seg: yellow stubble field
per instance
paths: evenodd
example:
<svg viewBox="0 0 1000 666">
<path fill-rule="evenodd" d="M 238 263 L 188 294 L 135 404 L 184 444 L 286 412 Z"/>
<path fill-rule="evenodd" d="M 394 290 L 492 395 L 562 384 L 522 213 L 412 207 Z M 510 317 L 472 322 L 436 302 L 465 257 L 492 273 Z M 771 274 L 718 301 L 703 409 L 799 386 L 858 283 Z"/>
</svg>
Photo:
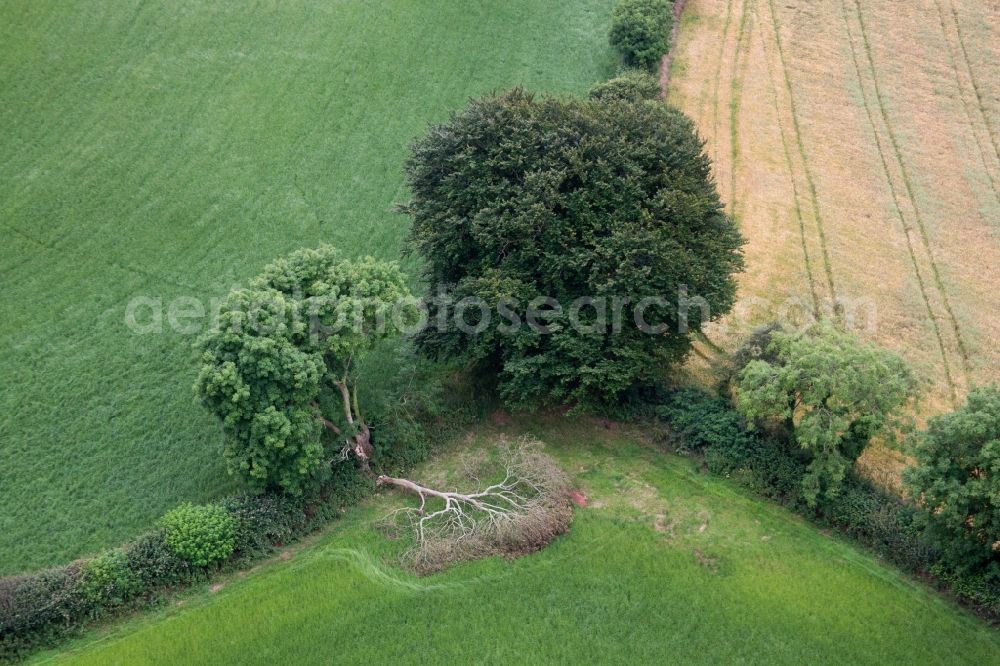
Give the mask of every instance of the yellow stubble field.
<svg viewBox="0 0 1000 666">
<path fill-rule="evenodd" d="M 952 408 L 973 385 L 1000 380 L 1000 2 L 993 0 L 687 0 L 675 50 L 668 99 L 695 120 L 714 164 L 719 191 L 748 238 L 740 301 L 735 311 L 707 331 L 713 344 L 732 350 L 754 326 L 777 319 L 800 321 L 816 315 L 838 317 L 862 336 L 903 353 L 928 384 L 919 412 L 924 416 Z"/>
</svg>

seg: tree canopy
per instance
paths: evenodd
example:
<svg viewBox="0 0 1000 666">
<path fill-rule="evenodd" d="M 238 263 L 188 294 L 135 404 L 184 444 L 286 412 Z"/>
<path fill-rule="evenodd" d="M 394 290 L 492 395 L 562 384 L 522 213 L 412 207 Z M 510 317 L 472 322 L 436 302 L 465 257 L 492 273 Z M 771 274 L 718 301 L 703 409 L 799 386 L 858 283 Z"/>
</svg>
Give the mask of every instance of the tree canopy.
<svg viewBox="0 0 1000 666">
<path fill-rule="evenodd" d="M 270 264 L 246 288 L 232 291 L 221 308 L 218 326 L 197 342 L 203 364 L 194 389 L 203 404 L 220 419 L 225 435 L 224 451 L 231 471 L 243 474 L 253 485 L 280 489 L 297 495 L 324 477 L 336 453 L 327 447 L 352 453 L 364 463 L 371 455 L 370 433 L 358 406 L 356 375 L 359 361 L 381 339 L 399 333 L 391 308 L 409 295 L 403 275 L 395 264 L 367 258 L 356 260 L 341 259 L 335 248 L 325 245 L 318 248 L 299 250 Z M 324 416 L 320 405 L 332 402 L 341 407 Z M 325 428 L 332 436 L 333 444 L 320 438 Z"/>
<path fill-rule="evenodd" d="M 1000 390 L 995 385 L 976 389 L 970 393 L 966 404 L 954 412 L 931 418 L 926 431 L 915 434 L 911 441 L 915 464 L 906 470 L 904 479 L 910 492 L 926 508 L 930 531 L 947 560 L 954 565 L 990 576 L 995 582 L 1000 580 L 1000 444 Z"/>
<path fill-rule="evenodd" d="M 648 72 L 637 69 L 630 69 L 621 72 L 610 80 L 600 82 L 592 86 L 588 92 L 589 98 L 597 100 L 613 100 L 637 102 L 644 100 L 655 100 L 662 94 L 659 80 Z"/>
<path fill-rule="evenodd" d="M 440 317 L 441 299 L 431 299 L 431 320 L 441 322 L 418 335 L 417 346 L 432 356 L 457 356 L 499 373 L 501 393 L 508 402 L 529 406 L 572 401 L 606 403 L 684 358 L 690 347 L 689 332 L 731 310 L 737 290 L 733 274 L 743 268 L 742 238 L 734 221 L 725 214 L 691 120 L 670 106 L 610 99 L 579 100 L 541 97 L 516 89 L 475 100 L 416 142 L 405 168 L 413 199 L 402 209 L 412 217 L 411 247 L 426 259 L 426 275 L 433 293 L 445 291 L 456 300 L 475 296 L 501 312 L 506 327 L 483 326 L 482 312 L 472 310 L 465 322 L 480 329 L 473 334 L 454 317 Z M 544 326 L 525 326 L 528 304 L 546 299 Z M 649 297 L 666 300 L 642 312 L 647 331 L 633 324 L 635 306 Z M 690 322 L 685 315 L 689 298 L 695 301 Z"/>
<path fill-rule="evenodd" d="M 669 50 L 669 35 L 673 20 L 673 3 L 668 0 L 621 0 L 614 9 L 612 15 L 612 26 L 609 37 L 611 45 L 620 52 L 626 65 L 651 69 L 657 68 L 663 56 Z"/>
<path fill-rule="evenodd" d="M 748 362 L 739 374 L 736 404 L 747 420 L 761 424 L 782 424 L 797 444 L 810 452 L 812 459 L 803 482 L 804 497 L 813 505 L 821 495 L 835 495 L 847 471 L 873 437 L 880 435 L 892 437 L 895 427 L 902 424 L 901 409 L 913 396 L 917 384 L 905 362 L 895 353 L 860 341 L 855 337 L 828 324 L 818 324 L 805 330 L 794 332 L 775 330 L 768 332 L 770 341 L 763 355 Z"/>
</svg>

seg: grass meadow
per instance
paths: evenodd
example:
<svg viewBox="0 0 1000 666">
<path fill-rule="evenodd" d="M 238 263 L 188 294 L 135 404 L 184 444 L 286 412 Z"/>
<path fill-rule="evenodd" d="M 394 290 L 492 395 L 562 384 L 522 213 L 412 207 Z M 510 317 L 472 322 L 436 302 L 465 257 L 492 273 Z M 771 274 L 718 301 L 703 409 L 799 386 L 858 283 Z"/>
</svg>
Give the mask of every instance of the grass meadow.
<svg viewBox="0 0 1000 666">
<path fill-rule="evenodd" d="M 304 549 L 297 549 L 245 576 L 234 576 L 215 588 L 187 595 L 156 614 L 85 637 L 58 654 L 40 655 L 36 663 L 101 664 L 174 663 L 198 664 L 343 663 L 602 663 L 921 664 L 994 663 L 1000 647 L 998 633 L 836 538 L 825 536 L 785 510 L 747 498 L 725 481 L 703 475 L 691 461 L 660 453 L 628 430 L 606 430 L 593 422 L 537 417 L 520 424 L 481 428 L 461 445 L 465 452 L 529 430 L 541 439 L 588 497 L 588 507 L 577 509 L 571 530 L 543 551 L 511 562 L 496 558 L 463 564 L 439 574 L 417 579 L 396 566 L 406 540 L 391 541 L 380 534 L 375 522 L 405 499 L 391 492 L 353 509 L 332 530 Z M 456 461 L 448 451 L 414 473 L 415 480 L 438 476 Z"/>
<path fill-rule="evenodd" d="M 408 222 L 391 210 L 404 196 L 401 168 L 410 141 L 469 97 L 516 84 L 557 93 L 579 93 L 614 69 L 613 55 L 605 44 L 612 0 L 398 1 L 371 0 L 228 2 L 197 0 L 164 3 L 15 0 L 0 5 L 0 285 L 0 575 L 61 562 L 118 542 L 148 526 L 180 500 L 206 500 L 233 487 L 222 466 L 218 427 L 191 398 L 196 366 L 189 335 L 171 331 L 168 305 L 180 296 L 200 299 L 207 306 L 283 252 L 324 240 L 351 254 L 398 258 Z M 136 335 L 125 324 L 126 305 L 137 295 L 161 302 L 164 332 Z M 138 320 L 151 323 L 151 309 L 142 309 Z M 196 329 L 200 320 L 178 320 Z"/>
</svg>

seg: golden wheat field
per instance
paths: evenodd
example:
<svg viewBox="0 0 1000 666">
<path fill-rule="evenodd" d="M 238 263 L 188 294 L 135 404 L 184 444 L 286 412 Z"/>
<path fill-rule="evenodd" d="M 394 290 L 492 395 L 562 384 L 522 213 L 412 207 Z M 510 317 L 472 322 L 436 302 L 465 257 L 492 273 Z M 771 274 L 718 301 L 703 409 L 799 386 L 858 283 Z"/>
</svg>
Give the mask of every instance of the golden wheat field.
<svg viewBox="0 0 1000 666">
<path fill-rule="evenodd" d="M 1000 2 L 994 0 L 689 0 L 684 9 L 670 80 L 669 99 L 695 120 L 714 164 L 720 192 L 748 238 L 739 306 L 708 332 L 712 342 L 729 350 L 754 326 L 777 318 L 799 320 L 818 315 L 837 316 L 864 336 L 901 352 L 929 384 L 920 411 L 925 415 L 951 408 L 973 385 L 1000 380 Z"/>
</svg>

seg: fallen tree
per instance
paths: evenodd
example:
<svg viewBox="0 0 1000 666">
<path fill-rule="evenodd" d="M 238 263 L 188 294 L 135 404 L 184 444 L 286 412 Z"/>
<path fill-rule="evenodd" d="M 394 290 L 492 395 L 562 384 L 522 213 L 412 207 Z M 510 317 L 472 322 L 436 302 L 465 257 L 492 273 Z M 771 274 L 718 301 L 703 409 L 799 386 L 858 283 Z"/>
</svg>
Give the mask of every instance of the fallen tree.
<svg viewBox="0 0 1000 666">
<path fill-rule="evenodd" d="M 501 445 L 495 462 L 467 470 L 470 481 L 476 484 L 476 489 L 468 492 L 440 490 L 407 479 L 384 476 L 377 477 L 377 485 L 394 487 L 418 496 L 420 506 L 400 508 L 388 515 L 384 523 L 392 531 L 409 528 L 413 532 L 415 544 L 403 557 L 417 574 L 438 571 L 457 561 L 496 555 L 513 557 L 539 550 L 568 528 L 572 515 L 568 499 L 569 479 L 552 459 L 540 451 L 540 443 L 523 437 L 517 443 Z M 490 483 L 481 481 L 488 475 L 502 480 Z"/>
</svg>

